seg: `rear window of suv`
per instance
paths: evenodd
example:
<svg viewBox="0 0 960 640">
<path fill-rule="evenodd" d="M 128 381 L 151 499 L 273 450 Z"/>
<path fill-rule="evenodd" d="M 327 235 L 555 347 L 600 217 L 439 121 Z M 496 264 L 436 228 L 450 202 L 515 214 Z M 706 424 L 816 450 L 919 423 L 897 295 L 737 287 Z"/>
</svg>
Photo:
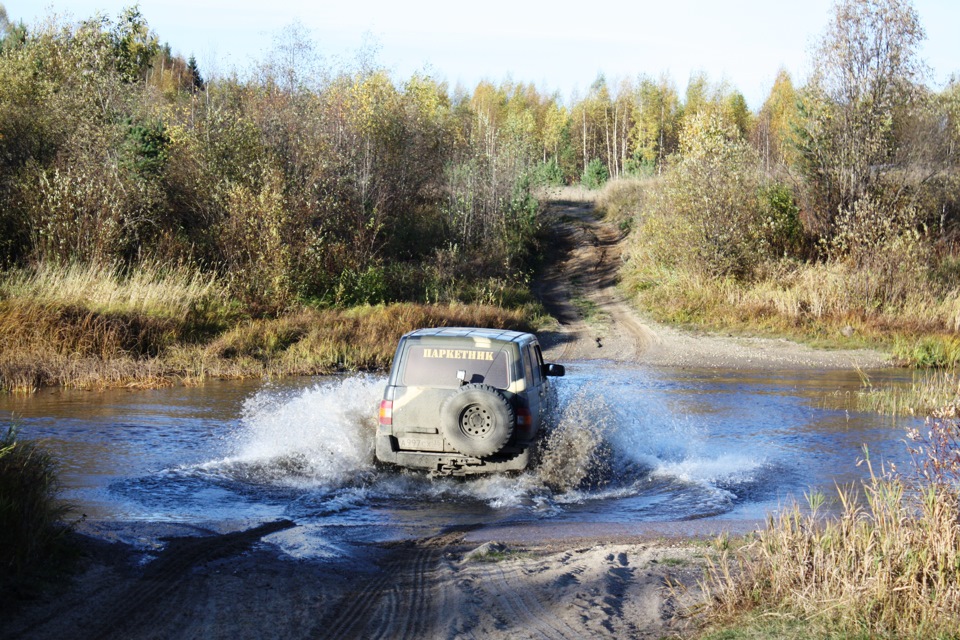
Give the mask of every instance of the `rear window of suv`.
<svg viewBox="0 0 960 640">
<path fill-rule="evenodd" d="M 506 389 L 509 385 L 508 367 L 509 363 L 508 353 L 503 349 L 463 348 L 451 348 L 440 346 L 416 346 L 410 347 L 407 353 L 402 385 L 409 386 L 456 387 L 460 384 L 457 375 L 458 371 L 466 371 L 465 382 L 486 384 L 501 389 Z"/>
</svg>

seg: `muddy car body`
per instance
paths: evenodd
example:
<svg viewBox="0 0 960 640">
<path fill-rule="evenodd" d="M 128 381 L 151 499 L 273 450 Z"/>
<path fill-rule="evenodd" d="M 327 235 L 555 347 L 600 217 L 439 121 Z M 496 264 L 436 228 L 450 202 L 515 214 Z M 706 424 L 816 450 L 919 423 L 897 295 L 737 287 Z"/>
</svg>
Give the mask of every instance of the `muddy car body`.
<svg viewBox="0 0 960 640">
<path fill-rule="evenodd" d="M 379 461 L 403 467 L 427 470 L 438 475 L 460 475 L 521 470 L 527 467 L 535 450 L 542 422 L 553 401 L 549 377 L 564 375 L 563 366 L 544 363 L 539 342 L 534 334 L 495 329 L 465 328 L 433 328 L 414 331 L 401 337 L 381 405 L 376 442 L 376 456 Z"/>
</svg>

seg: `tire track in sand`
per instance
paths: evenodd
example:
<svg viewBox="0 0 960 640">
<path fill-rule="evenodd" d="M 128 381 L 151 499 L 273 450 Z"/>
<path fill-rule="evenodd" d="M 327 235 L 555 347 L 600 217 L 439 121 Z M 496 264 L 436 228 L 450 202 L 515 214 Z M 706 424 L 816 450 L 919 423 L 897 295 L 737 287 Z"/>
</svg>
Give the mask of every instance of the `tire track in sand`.
<svg viewBox="0 0 960 640">
<path fill-rule="evenodd" d="M 464 532 L 454 531 L 417 541 L 409 541 L 395 545 L 373 578 L 367 576 L 358 578 L 359 588 L 345 590 L 340 600 L 332 608 L 332 614 L 322 621 L 312 634 L 314 638 L 346 639 L 359 638 L 385 638 L 410 639 L 428 637 L 442 624 L 441 616 L 444 590 L 431 575 L 436 569 L 443 554 L 448 547 L 462 542 Z"/>
<path fill-rule="evenodd" d="M 240 553 L 267 535 L 296 526 L 292 521 L 280 520 L 242 531 L 207 537 L 172 539 L 159 558 L 147 565 L 142 576 L 131 588 L 117 595 L 109 604 L 110 610 L 89 633 L 75 636 L 104 640 L 125 637 L 139 637 L 144 633 L 163 638 L 165 629 L 172 631 L 177 628 L 176 613 L 190 609 L 186 605 L 191 597 L 191 592 L 184 588 L 185 577 L 194 566 L 220 558 Z"/>
<path fill-rule="evenodd" d="M 535 632 L 536 636 L 548 640 L 573 640 L 583 637 L 582 631 L 575 630 L 560 618 L 535 595 L 528 582 L 518 575 L 520 568 L 514 567 L 508 572 L 499 563 L 492 563 L 491 572 L 497 588 L 494 595 L 503 612 L 517 628 L 530 632 Z"/>
</svg>

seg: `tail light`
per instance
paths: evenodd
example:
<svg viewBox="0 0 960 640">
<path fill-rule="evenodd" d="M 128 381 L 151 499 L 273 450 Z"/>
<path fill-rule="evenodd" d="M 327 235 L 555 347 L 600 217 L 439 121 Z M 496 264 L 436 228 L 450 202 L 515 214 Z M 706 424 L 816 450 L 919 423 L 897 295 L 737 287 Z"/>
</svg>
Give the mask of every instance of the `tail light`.
<svg viewBox="0 0 960 640">
<path fill-rule="evenodd" d="M 379 424 L 386 426 L 391 426 L 392 424 L 393 401 L 389 400 L 382 400 L 379 409 Z"/>
<path fill-rule="evenodd" d="M 528 429 L 532 427 L 533 421 L 531 411 L 527 408 L 524 407 L 516 409 L 516 423 L 518 427 Z"/>
</svg>

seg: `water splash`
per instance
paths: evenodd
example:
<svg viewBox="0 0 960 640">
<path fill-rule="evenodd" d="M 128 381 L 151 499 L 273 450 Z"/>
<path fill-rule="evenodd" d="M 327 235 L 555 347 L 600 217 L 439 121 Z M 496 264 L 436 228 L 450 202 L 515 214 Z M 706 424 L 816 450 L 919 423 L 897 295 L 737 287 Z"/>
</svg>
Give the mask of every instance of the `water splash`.
<svg viewBox="0 0 960 640">
<path fill-rule="evenodd" d="M 548 428 L 542 444 L 542 454 L 534 472 L 539 481 L 553 492 L 562 493 L 590 486 L 597 487 L 606 484 L 609 480 L 613 455 L 611 436 L 618 429 L 612 413 L 602 397 L 587 388 L 580 390 L 547 418 Z"/>
<path fill-rule="evenodd" d="M 532 472 L 552 493 L 551 499 L 560 504 L 572 504 L 592 500 L 630 497 L 637 495 L 696 493 L 726 503 L 737 498 L 736 491 L 739 486 L 750 486 L 769 465 L 762 453 L 746 454 L 724 450 L 724 444 L 711 437 L 701 418 L 676 410 L 664 395 L 643 386 L 643 380 L 624 381 L 605 379 L 591 378 L 575 387 L 561 386 L 559 409 L 545 438 L 540 463 Z"/>
<path fill-rule="evenodd" d="M 709 509 L 722 509 L 736 499 L 738 486 L 752 484 L 765 464 L 764 458 L 726 451 L 710 438 L 702 422 L 672 408 L 663 396 L 600 372 L 557 384 L 556 410 L 548 418 L 537 461 L 529 470 L 516 476 L 494 475 L 467 479 L 432 479 L 422 472 L 397 469 L 379 470 L 374 464 L 375 407 L 382 394 L 384 379 L 372 376 L 357 376 L 325 381 L 302 391 L 262 390 L 245 401 L 239 426 L 231 437 L 231 456 L 199 466 L 203 474 L 254 487 L 295 490 L 300 493 L 288 497 L 290 510 L 315 517 L 363 510 L 374 501 L 423 503 L 480 502 L 496 510 L 523 509 L 549 518 L 568 505 L 646 495 L 689 509 L 687 496 L 715 504 Z"/>
<path fill-rule="evenodd" d="M 360 484 L 374 472 L 373 455 L 377 403 L 382 395 L 383 379 L 371 376 L 354 376 L 323 382 L 305 390 L 281 393 L 267 387 L 245 401 L 239 427 L 231 436 L 234 453 L 226 458 L 200 465 L 205 471 L 225 476 L 240 482 L 306 489 Z"/>
</svg>

